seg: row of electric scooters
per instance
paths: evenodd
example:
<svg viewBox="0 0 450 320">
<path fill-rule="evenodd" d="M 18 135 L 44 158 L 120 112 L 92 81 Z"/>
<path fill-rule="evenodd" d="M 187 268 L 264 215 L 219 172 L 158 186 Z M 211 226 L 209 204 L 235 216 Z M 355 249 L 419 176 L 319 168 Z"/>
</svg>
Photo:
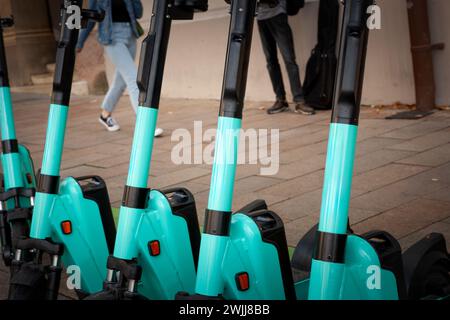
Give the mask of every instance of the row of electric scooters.
<svg viewBox="0 0 450 320">
<path fill-rule="evenodd" d="M 257 200 L 232 213 L 233 190 L 237 163 L 238 132 L 241 127 L 253 29 L 258 0 L 232 0 L 227 52 L 209 197 L 202 234 L 199 227 L 194 197 L 188 190 L 181 188 L 161 191 L 147 187 L 166 56 L 172 19 L 193 19 L 194 12 L 207 10 L 207 0 L 154 0 L 150 31 L 143 42 L 137 79 L 140 95 L 128 174 L 121 204 L 117 232 L 104 180 L 97 176 L 59 178 L 75 60 L 75 49 L 79 31 L 65 25 L 69 15 L 67 7 L 71 5 L 83 6 L 83 0 L 69 0 L 61 10 L 61 35 L 57 47 L 56 66 L 42 166 L 36 178 L 29 152 L 16 139 L 3 38 L 0 39 L 0 82 L 3 189 L 0 195 L 1 214 L 0 227 L 3 261 L 10 269 L 9 299 L 57 299 L 59 291 L 63 267 L 76 266 L 80 271 L 80 285 L 75 290 L 81 299 L 323 299 L 444 299 L 450 296 L 450 262 L 444 238 L 439 234 L 430 234 L 403 253 L 397 241 L 386 232 L 377 231 L 358 236 L 350 230 L 348 215 L 364 68 L 369 30 L 366 26 L 367 8 L 374 0 L 345 0 L 334 105 L 330 130 L 320 222 L 300 240 L 291 260 L 282 221 L 277 214 L 269 210 L 264 200 Z M 82 10 L 83 26 L 90 20 L 102 21 L 103 12 Z M 5 27 L 13 25 L 12 18 L 1 19 L 1 36 Z"/>
</svg>

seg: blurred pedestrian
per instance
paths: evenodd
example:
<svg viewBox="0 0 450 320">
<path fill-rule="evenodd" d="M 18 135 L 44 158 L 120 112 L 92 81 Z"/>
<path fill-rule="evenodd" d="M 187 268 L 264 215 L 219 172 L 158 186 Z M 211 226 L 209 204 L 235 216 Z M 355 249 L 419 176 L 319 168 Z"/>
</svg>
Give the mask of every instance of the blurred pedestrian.
<svg viewBox="0 0 450 320">
<path fill-rule="evenodd" d="M 136 112 L 138 107 L 139 91 L 137 84 L 137 69 L 135 62 L 137 39 L 144 33 L 137 20 L 143 16 L 143 7 L 140 0 L 89 0 L 89 9 L 94 10 L 103 10 L 105 13 L 105 19 L 99 24 L 98 33 L 98 40 L 104 47 L 106 53 L 116 68 L 115 71 L 113 81 L 107 93 L 101 106 L 102 110 L 98 121 L 109 131 L 115 131 L 120 130 L 120 126 L 112 116 L 115 109 L 120 98 L 127 88 L 134 111 Z M 90 21 L 86 29 L 83 29 L 80 33 L 76 51 L 81 52 L 85 42 L 95 26 L 95 22 Z M 164 130 L 156 127 L 155 136 L 160 136 Z"/>
<path fill-rule="evenodd" d="M 286 94 L 277 52 L 277 48 L 279 49 L 283 58 L 286 67 L 293 99 L 295 103 L 294 111 L 301 114 L 310 115 L 314 114 L 315 110 L 311 107 L 306 105 L 300 78 L 299 69 L 296 58 L 292 31 L 289 25 L 286 4 L 286 0 L 280 0 L 274 3 L 266 2 L 259 3 L 258 8 L 257 21 L 263 49 L 266 58 L 268 71 L 276 98 L 274 105 L 267 110 L 268 114 L 280 113 L 289 109 L 289 105 L 286 98 Z"/>
</svg>

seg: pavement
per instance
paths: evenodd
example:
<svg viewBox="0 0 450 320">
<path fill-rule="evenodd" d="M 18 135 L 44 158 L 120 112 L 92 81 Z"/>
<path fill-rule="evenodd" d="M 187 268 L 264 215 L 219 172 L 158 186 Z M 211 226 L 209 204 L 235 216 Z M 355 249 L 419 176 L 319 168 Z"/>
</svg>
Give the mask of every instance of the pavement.
<svg viewBox="0 0 450 320">
<path fill-rule="evenodd" d="M 362 233 L 375 229 L 387 230 L 400 240 L 401 248 L 406 248 L 430 232 L 443 232 L 450 246 L 450 111 L 437 111 L 432 115 L 420 120 L 387 120 L 383 119 L 399 110 L 362 107 L 350 209 L 351 226 L 355 232 Z M 284 221 L 289 245 L 294 247 L 297 242 L 318 220 L 320 209 L 330 115 L 329 111 L 320 112 L 313 116 L 303 116 L 290 112 L 268 116 L 262 107 L 271 103 L 247 102 L 243 119 L 244 129 L 279 129 L 279 144 L 259 140 L 260 145 L 270 145 L 269 152 L 263 160 L 269 158 L 271 148 L 279 148 L 279 170 L 277 174 L 266 176 L 260 175 L 261 161 L 256 164 L 242 164 L 238 166 L 233 209 L 238 209 L 254 199 L 265 198 L 271 209 L 281 216 Z M 119 207 L 127 174 L 135 118 L 127 97 L 123 97 L 114 114 L 122 128 L 119 132 L 109 133 L 98 123 L 99 107 L 102 97 L 77 97 L 72 100 L 70 111 L 61 171 L 62 176 L 100 175 L 106 180 L 113 207 Z M 171 157 L 174 147 L 181 143 L 171 135 L 177 129 L 184 128 L 192 133 L 194 129 L 194 121 L 202 121 L 203 132 L 216 126 L 219 102 L 214 100 L 182 100 L 162 99 L 158 126 L 165 130 L 164 135 L 155 141 L 149 186 L 158 189 L 175 186 L 187 187 L 195 196 L 199 219 L 202 224 L 207 201 L 212 166 L 204 163 L 192 164 L 174 164 Z M 17 131 L 19 142 L 26 145 L 32 153 L 36 168 L 40 168 L 47 121 L 49 96 L 21 93 L 13 95 Z M 6 296 L 7 271 L 3 266 L 0 270 L 0 298 Z M 193 140 L 185 142 L 195 150 L 204 151 L 210 143 Z"/>
</svg>

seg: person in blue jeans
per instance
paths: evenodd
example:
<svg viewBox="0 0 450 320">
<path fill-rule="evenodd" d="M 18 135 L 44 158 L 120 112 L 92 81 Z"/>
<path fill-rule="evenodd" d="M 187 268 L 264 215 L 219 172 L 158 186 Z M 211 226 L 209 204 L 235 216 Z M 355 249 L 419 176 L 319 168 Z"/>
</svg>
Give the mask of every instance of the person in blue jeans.
<svg viewBox="0 0 450 320">
<path fill-rule="evenodd" d="M 98 33 L 98 40 L 104 47 L 106 53 L 116 68 L 115 71 L 113 81 L 105 97 L 101 107 L 102 111 L 98 121 L 109 131 L 116 131 L 120 130 L 120 126 L 112 115 L 120 98 L 126 89 L 128 89 L 131 103 L 135 113 L 138 107 L 139 91 L 137 84 L 137 68 L 135 64 L 137 41 L 141 34 L 137 19 L 141 18 L 143 14 L 143 7 L 140 0 L 89 0 L 89 9 L 94 10 L 103 10 L 105 13 L 105 19 L 99 24 Z M 77 51 L 81 52 L 85 42 L 95 26 L 95 22 L 90 21 L 86 29 L 81 30 L 77 46 Z M 156 127 L 155 136 L 160 136 L 164 130 Z"/>
</svg>

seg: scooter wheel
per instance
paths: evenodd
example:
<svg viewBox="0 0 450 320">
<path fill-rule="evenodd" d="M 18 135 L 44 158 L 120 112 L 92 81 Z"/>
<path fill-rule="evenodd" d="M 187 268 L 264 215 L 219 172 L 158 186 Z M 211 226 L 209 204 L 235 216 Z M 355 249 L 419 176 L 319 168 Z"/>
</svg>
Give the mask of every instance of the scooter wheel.
<svg viewBox="0 0 450 320">
<path fill-rule="evenodd" d="M 409 299 L 417 300 L 420 299 L 450 299 L 450 260 L 448 256 L 441 252 L 437 251 L 433 251 L 425 255 L 421 261 L 412 278 L 408 292 Z"/>
</svg>

